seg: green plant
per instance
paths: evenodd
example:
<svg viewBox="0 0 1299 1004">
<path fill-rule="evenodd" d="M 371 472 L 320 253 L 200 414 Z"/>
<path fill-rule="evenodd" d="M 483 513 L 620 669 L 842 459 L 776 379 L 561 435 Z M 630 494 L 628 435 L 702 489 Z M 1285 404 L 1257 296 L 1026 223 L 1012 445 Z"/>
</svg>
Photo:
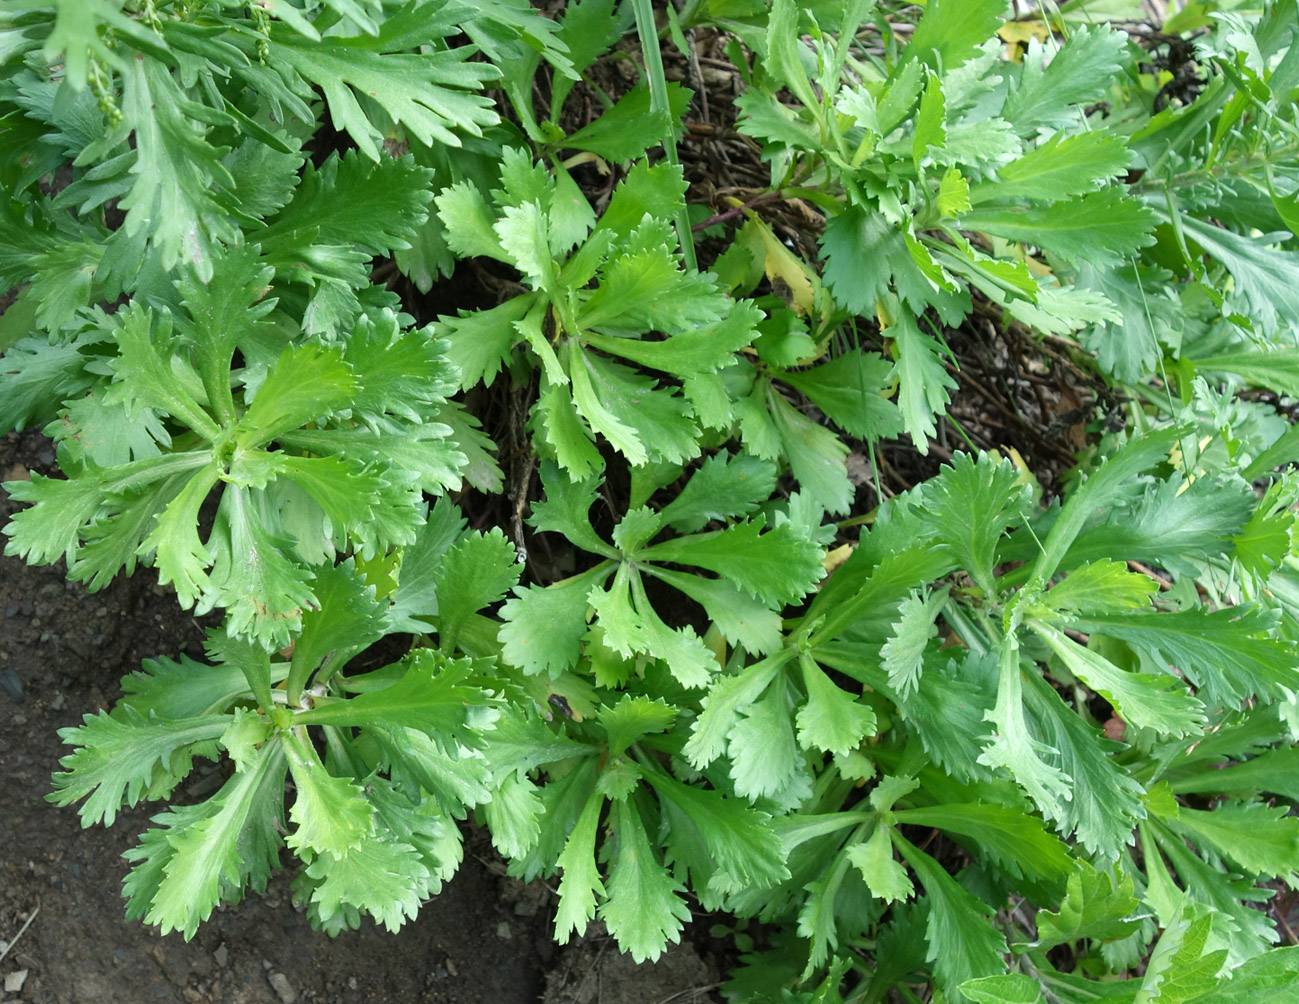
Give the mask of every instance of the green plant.
<svg viewBox="0 0 1299 1004">
<path fill-rule="evenodd" d="M 27 507 L 8 526 L 7 553 L 66 568 L 92 589 L 149 564 L 185 608 L 224 611 L 203 663 L 160 657 L 123 681 L 123 699 L 74 730 L 52 799 L 108 825 L 122 806 L 169 797 L 199 757 L 231 759 L 230 779 L 203 803 L 166 808 L 128 856 L 127 915 L 190 936 L 218 902 L 262 888 L 286 844 L 300 861 L 295 893 L 316 926 L 335 934 L 370 917 L 395 930 L 457 870 L 461 821 L 474 812 L 518 877 L 559 876 L 556 936 L 564 942 L 596 916 L 635 959 L 656 958 L 698 906 L 766 924 L 726 989 L 741 1000 L 1227 1001 L 1299 987 L 1299 966 L 1259 907 L 1276 883 L 1299 883 L 1294 799 L 1299 579 L 1293 537 L 1296 373 L 1295 112 L 1299 83 L 1293 0 L 1249 12 L 1190 5 L 1164 28 L 1194 34 L 1193 87 L 1166 104 L 1177 75 L 1074 2 L 1010 25 L 1000 0 L 932 0 L 914 25 L 893 5 L 709 0 L 666 11 L 665 38 L 723 29 L 744 88 L 737 125 L 770 167 L 770 188 L 691 223 L 675 140 L 690 94 L 666 81 L 649 4 L 583 0 L 552 21 L 507 0 L 447 4 L 364 0 L 0 4 L 0 124 L 8 142 L 0 278 L 17 293 L 0 322 L 0 426 L 45 425 L 65 476 L 5 485 Z M 874 457 L 904 432 L 919 455 L 946 425 L 957 356 L 944 340 L 977 308 L 1127 399 L 1118 427 L 1097 423 L 1063 490 L 1049 500 L 1027 465 L 973 449 L 863 513 L 848 457 Z M 379 258 L 424 291 L 468 258 L 496 270 L 507 296 L 418 325 L 402 298 L 376 280 Z M 824 216 L 814 261 L 783 241 L 765 212 L 796 198 Z M 646 70 L 621 97 L 593 86 L 634 21 Z M 504 399 L 517 452 L 501 469 L 479 420 Z M 363 672 L 358 655 L 387 638 L 407 654 Z M 579 171 L 617 170 L 598 212 Z M 600 111 L 574 128 L 565 109 L 580 84 Z M 472 531 L 452 494 L 486 504 Z M 497 80 L 516 125 L 481 90 Z"/>
</svg>

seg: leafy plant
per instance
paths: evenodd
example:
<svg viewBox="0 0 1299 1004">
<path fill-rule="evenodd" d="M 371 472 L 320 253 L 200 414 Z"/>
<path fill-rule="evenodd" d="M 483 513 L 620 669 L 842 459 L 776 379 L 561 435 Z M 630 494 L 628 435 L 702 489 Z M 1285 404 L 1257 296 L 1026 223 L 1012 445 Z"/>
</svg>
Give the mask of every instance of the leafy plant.
<svg viewBox="0 0 1299 1004">
<path fill-rule="evenodd" d="M 295 895 L 316 926 L 334 935 L 369 917 L 395 930 L 456 872 L 471 811 L 519 877 L 559 877 L 555 935 L 563 942 L 597 919 L 638 962 L 680 938 L 694 906 L 764 924 L 724 991 L 742 1001 L 1228 1001 L 1295 992 L 1299 966 L 1260 904 L 1299 881 L 1293 773 L 1299 633 L 1299 565 L 1294 554 L 1296 349 L 1295 3 L 1188 5 L 1161 27 L 1191 60 L 1170 70 L 1156 40 L 1097 23 L 1081 0 L 1010 21 L 1002 0 L 930 0 L 915 24 L 898 5 L 707 2 L 668 8 L 659 27 L 648 4 L 581 0 L 550 21 L 520 3 L 323 0 L 304 3 L 65 2 L 0 5 L 0 125 L 7 141 L 0 276 L 14 292 L 0 322 L 0 426 L 44 426 L 64 474 L 5 485 L 26 507 L 9 524 L 7 554 L 65 567 L 92 590 L 145 564 L 187 609 L 222 612 L 204 663 L 161 656 L 124 680 L 122 700 L 73 729 L 52 798 L 99 824 L 145 799 L 167 801 L 199 757 L 230 760 L 229 779 L 205 802 L 165 808 L 128 855 L 127 916 L 191 936 L 218 903 L 262 888 L 288 847 L 298 859 Z M 885 492 L 878 472 L 904 432 L 917 458 L 953 429 L 960 356 L 950 344 L 976 310 L 1053 365 L 1065 360 L 1124 405 L 1113 424 L 1084 409 L 1088 443 L 1049 493 L 1017 452 L 949 452 L 904 492 Z M 666 79 L 658 29 L 669 45 L 722 31 L 742 90 L 735 124 L 770 171 L 768 189 L 699 209 L 675 148 L 692 95 Z M 489 276 L 497 297 L 429 305 L 409 290 L 456 289 L 469 268 Z M 620 95 L 599 87 L 633 29 L 645 67 Z M 815 221 L 795 242 L 778 209 L 796 203 Z M 581 90 L 598 110 L 576 125 L 569 99 Z"/>
</svg>

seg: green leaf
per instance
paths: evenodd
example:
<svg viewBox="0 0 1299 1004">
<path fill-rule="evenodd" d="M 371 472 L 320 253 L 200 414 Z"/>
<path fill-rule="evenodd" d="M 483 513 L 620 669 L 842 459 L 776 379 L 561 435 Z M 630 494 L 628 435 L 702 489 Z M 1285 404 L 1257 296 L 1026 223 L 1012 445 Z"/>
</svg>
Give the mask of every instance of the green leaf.
<svg viewBox="0 0 1299 1004">
<path fill-rule="evenodd" d="M 847 474 L 846 461 L 849 450 L 843 439 L 823 424 L 808 417 L 788 403 L 773 385 L 769 385 L 766 394 L 767 413 L 772 427 L 780 438 L 782 452 L 803 493 L 813 499 L 826 513 L 847 513 L 852 505 L 854 490 Z"/>
<path fill-rule="evenodd" d="M 676 709 L 664 703 L 661 699 L 655 700 L 625 693 L 615 706 L 601 708 L 598 720 L 605 731 L 610 758 L 620 757 L 629 747 L 643 736 L 667 731 L 671 728 L 677 713 Z"/>
<path fill-rule="evenodd" d="M 1172 448 L 1181 432 L 1177 427 L 1150 431 L 1132 439 L 1087 479 L 1070 498 L 1042 544 L 1042 552 L 1033 566 L 1030 587 L 1023 593 L 1037 593 L 1054 573 L 1093 512 L 1123 498 L 1132 479 L 1163 459 L 1168 450 Z"/>
<path fill-rule="evenodd" d="M 1000 167 L 997 172 L 997 180 L 978 183 L 970 189 L 970 201 L 976 205 L 992 200 L 1021 199 L 1036 201 L 1054 201 L 1084 195 L 1125 171 L 1130 159 L 1125 143 L 1119 137 L 1102 131 L 1069 134 L 1062 130 L 1017 159 Z"/>
<path fill-rule="evenodd" d="M 43 424 L 54 417 L 59 402 L 78 396 L 91 384 L 93 377 L 84 372 L 85 360 L 76 341 L 51 346 L 44 338 L 24 337 L 8 348 L 0 358 L 0 428 L 20 431 L 30 424 Z"/>
<path fill-rule="evenodd" d="M 1004 956 L 1007 946 L 1001 934 L 985 917 L 993 912 L 959 885 L 942 866 L 892 830 L 890 834 L 896 847 L 911 866 L 925 889 L 929 912 L 926 928 L 927 950 L 926 959 L 933 964 L 934 974 L 939 986 L 954 993 L 957 985 L 978 977 L 1002 974 L 1006 967 Z"/>
<path fill-rule="evenodd" d="M 708 616 L 731 644 L 741 646 L 751 653 L 768 654 L 781 646 L 781 616 L 760 600 L 750 596 L 725 579 L 710 579 L 697 575 L 648 566 L 644 569 L 647 573 L 668 583 L 700 604 Z"/>
<path fill-rule="evenodd" d="M 461 629 L 473 613 L 503 597 L 519 580 L 521 571 L 513 544 L 507 540 L 499 527 L 493 527 L 488 534 L 473 533 L 464 536 L 446 552 L 436 575 L 440 643 L 445 651 L 453 650 Z"/>
<path fill-rule="evenodd" d="M 1005 0 L 931 0 L 914 32 L 910 43 L 903 51 L 903 60 L 920 59 L 934 71 L 949 72 L 970 58 L 999 29 L 1006 6 Z"/>
<path fill-rule="evenodd" d="M 354 559 L 350 558 L 338 565 L 317 567 L 313 588 L 319 608 L 303 612 L 301 632 L 295 640 L 292 661 L 296 677 L 300 671 L 302 680 L 322 664 L 341 666 L 353 656 L 380 639 L 385 633 L 383 606 L 375 597 L 375 588 L 356 572 Z"/>
<path fill-rule="evenodd" d="M 668 107 L 666 113 L 651 111 L 650 87 L 639 85 L 625 94 L 611 107 L 585 126 L 568 136 L 561 145 L 565 147 L 592 152 L 609 161 L 619 162 L 640 159 L 646 151 L 662 142 L 664 135 L 676 130 L 677 124 L 684 115 L 692 93 L 674 80 L 667 83 Z"/>
<path fill-rule="evenodd" d="M 1104 24 L 1077 26 L 1071 30 L 1065 42 L 1046 60 L 1042 45 L 1031 41 L 1021 64 L 1022 68 L 1016 85 L 1011 88 L 1001 114 L 1014 125 L 1020 135 L 1027 136 L 1044 127 L 1059 128 L 1078 125 L 1082 111 L 1075 106 L 1101 100 L 1126 65 L 1128 37 Z"/>
<path fill-rule="evenodd" d="M 867 841 L 852 844 L 846 849 L 847 857 L 861 873 L 863 879 L 873 895 L 886 902 L 902 902 L 914 895 L 914 887 L 905 868 L 894 858 L 889 826 L 877 825 Z"/>
<path fill-rule="evenodd" d="M 1049 207 L 1018 209 L 976 209 L 962 215 L 961 227 L 1037 246 L 1072 263 L 1085 262 L 1100 268 L 1113 268 L 1126 262 L 1135 251 L 1154 243 L 1155 214 L 1136 199 L 1123 197 L 1116 187 L 1052 203 Z"/>
<path fill-rule="evenodd" d="M 933 529 L 935 543 L 948 550 L 961 568 L 966 570 L 987 595 L 994 595 L 993 569 L 997 543 L 1007 529 L 1020 522 L 1032 504 L 1032 491 L 1012 463 L 981 452 L 976 459 L 964 452 L 955 454 L 950 463 L 941 469 L 939 475 L 924 482 L 908 502 Z"/>
<path fill-rule="evenodd" d="M 1133 828 L 1144 812 L 1140 799 L 1144 789 L 1108 753 L 1117 746 L 1104 740 L 1100 731 L 1089 724 L 1074 710 L 1066 706 L 1056 691 L 1038 673 L 1027 674 L 1029 705 L 1044 741 L 1059 752 L 1060 770 L 1072 781 L 1072 797 L 1065 808 L 1062 831 L 1074 830 L 1085 848 L 1113 859 L 1130 841 Z"/>
<path fill-rule="evenodd" d="M 265 743 L 251 762 L 227 781 L 218 794 L 198 805 L 175 808 L 153 819 L 161 825 L 145 832 L 140 844 L 122 855 L 135 864 L 122 889 L 129 898 L 128 918 L 142 917 L 165 933 L 178 929 L 188 941 L 222 898 L 237 899 L 249 877 L 260 890 L 278 854 L 279 838 L 274 829 L 281 814 L 285 757 L 279 743 Z"/>
<path fill-rule="evenodd" d="M 362 36 L 334 36 L 317 41 L 275 32 L 269 43 L 268 62 L 283 74 L 292 73 L 321 88 L 335 128 L 347 133 L 369 159 L 379 161 L 383 131 L 357 99 L 363 95 L 427 147 L 436 142 L 460 147 L 456 129 L 478 137 L 485 126 L 496 125 L 498 118 L 489 100 L 472 92 L 499 73 L 491 64 L 467 62 L 471 48 L 439 49 L 422 54 L 393 52 L 431 42 L 456 30 L 452 18 L 433 12 L 434 4 L 422 4 L 418 11 L 423 20 L 421 38 L 405 38 L 382 31 L 374 41 Z"/>
<path fill-rule="evenodd" d="M 1050 625 L 1033 623 L 1033 630 L 1061 660 L 1068 670 L 1111 703 L 1120 716 L 1137 728 L 1151 728 L 1160 733 L 1179 737 L 1199 733 L 1205 721 L 1204 705 L 1194 698 L 1177 677 L 1170 674 L 1131 673 L 1121 669 L 1097 652 L 1079 645 Z"/>
<path fill-rule="evenodd" d="M 147 717 L 123 703 L 110 714 L 84 715 L 81 727 L 60 729 L 59 736 L 76 750 L 59 761 L 64 770 L 53 777 L 55 791 L 47 797 L 56 804 L 64 807 L 86 797 L 79 811 L 84 826 L 113 824 L 120 806 L 132 807 L 143 797 L 162 797 L 189 773 L 193 756 L 202 751 L 200 744 L 209 743 L 219 737 L 229 720 L 225 715 L 208 715 L 178 719 Z"/>
<path fill-rule="evenodd" d="M 774 607 L 801 598 L 825 575 L 817 545 L 798 536 L 787 522 L 764 533 L 765 517 L 760 517 L 720 531 L 698 534 L 667 541 L 643 549 L 640 554 L 642 560 L 683 563 L 705 568 L 726 578 L 743 590 Z"/>
<path fill-rule="evenodd" d="M 1059 750 L 1036 738 L 1030 730 L 1024 708 L 1022 674 L 1016 637 L 1008 635 L 1000 645 L 1000 669 L 996 704 L 986 717 L 996 725 L 996 731 L 977 760 L 992 769 L 1004 768 L 1024 790 L 1046 818 L 1063 822 L 1067 819 L 1067 803 L 1073 798 L 1068 775 L 1052 762 Z"/>
<path fill-rule="evenodd" d="M 1258 607 L 1239 607 L 1209 611 L 1197 609 L 1153 614 L 1095 614 L 1075 621 L 1074 626 L 1083 631 L 1097 633 L 1128 642 L 1162 664 L 1172 664 L 1197 686 L 1205 689 L 1211 700 L 1236 703 L 1252 695 L 1278 695 L 1293 686 L 1299 655 L 1294 643 L 1276 636 L 1273 616 Z"/>
<path fill-rule="evenodd" d="M 968 1000 L 978 1004 L 1039 1004 L 1043 1000 L 1041 987 L 1033 978 L 1020 974 L 1009 974 L 997 976 L 989 976 L 967 981 L 959 985 L 960 993 Z"/>
<path fill-rule="evenodd" d="M 503 364 L 510 360 L 512 347 L 517 337 L 516 323 L 521 321 L 534 305 L 533 295 L 521 295 L 510 298 L 495 308 L 468 312 L 461 311 L 458 317 L 440 316 L 436 325 L 437 334 L 449 342 L 448 359 L 460 372 L 460 386 L 466 390 L 481 382 L 490 387 Z"/>
<path fill-rule="evenodd" d="M 540 532 L 557 532 L 577 546 L 587 551 L 612 557 L 619 557 L 619 552 L 601 539 L 592 527 L 589 513 L 598 496 L 600 480 L 594 477 L 578 480 L 567 477 L 552 462 L 544 461 L 538 467 L 544 496 L 532 503 L 528 523 Z"/>
<path fill-rule="evenodd" d="M 256 499 L 248 489 L 236 484 L 226 485 L 208 545 L 215 558 L 210 577 L 211 587 L 196 605 L 201 613 L 219 604 L 228 608 L 227 628 L 232 634 L 250 636 L 271 647 L 284 647 L 300 625 L 303 612 L 317 606 L 309 582 L 312 574 L 287 556 L 287 540 L 275 538 L 261 516 Z"/>
<path fill-rule="evenodd" d="M 598 357 L 574 346 L 569 371 L 577 410 L 595 431 L 603 435 L 635 467 L 653 459 L 685 463 L 699 453 L 698 432 L 689 415 L 689 408 L 677 394 L 665 389 L 658 389 L 655 381 L 625 366 Z"/>
<path fill-rule="evenodd" d="M 748 516 L 769 497 L 775 485 L 776 473 L 774 465 L 758 458 L 742 454 L 733 457 L 725 453 L 719 453 L 706 459 L 680 492 L 659 511 L 665 523 L 681 533 L 692 533 L 701 529 L 710 521 Z"/>
<path fill-rule="evenodd" d="M 922 808 L 893 810 L 893 817 L 899 823 L 933 827 L 970 838 L 974 851 L 992 859 L 1013 875 L 1027 877 L 1032 880 L 1056 883 L 1070 875 L 1075 864 L 1065 845 L 1044 828 L 1040 820 L 1018 809 L 1002 805 L 970 802 L 946 804 Z"/>
<path fill-rule="evenodd" d="M 1038 947 L 1044 950 L 1059 945 L 1086 939 L 1114 940 L 1125 937 L 1140 928 L 1140 921 L 1132 918 L 1139 912 L 1140 904 L 1134 895 L 1132 877 L 1123 873 L 1116 879 L 1106 872 L 1097 870 L 1085 861 L 1080 861 L 1068 879 L 1065 897 L 1058 912 L 1040 911 L 1037 915 Z"/>
<path fill-rule="evenodd" d="M 611 569 L 602 567 L 545 588 L 534 585 L 515 589 L 515 598 L 508 600 L 500 611 L 503 623 L 499 633 L 505 660 L 531 674 L 546 672 L 555 676 L 576 664 L 581 654 L 582 639 L 586 632 L 586 613 L 592 585 L 607 578 Z"/>
<path fill-rule="evenodd" d="M 678 940 L 684 922 L 689 919 L 689 909 L 680 895 L 683 889 L 654 856 L 640 815 L 630 798 L 616 802 L 617 855 L 611 868 L 606 886 L 608 897 L 600 909 L 600 916 L 621 950 L 628 952 L 636 963 L 657 960 L 667 945 Z"/>
<path fill-rule="evenodd" d="M 127 213 L 124 226 L 127 237 L 145 233 L 159 253 L 162 268 L 169 269 L 181 260 L 192 264 L 202 281 L 213 278 L 212 256 L 217 242 L 233 242 L 234 231 L 212 187 L 214 183 L 233 188 L 234 180 L 220 159 L 228 150 L 207 143 L 205 130 L 191 114 L 199 106 L 190 100 L 161 60 L 140 56 L 122 61 L 122 114 L 134 129 L 136 159 L 130 173 L 136 178 L 129 193 L 118 204 Z"/>
<path fill-rule="evenodd" d="M 197 375 L 185 365 L 183 358 L 175 350 L 170 315 L 159 316 L 155 327 L 153 310 L 137 306 L 138 301 L 119 315 L 121 321 L 115 334 L 119 355 L 111 362 L 115 381 L 105 393 L 105 402 L 111 404 L 123 403 L 132 412 L 141 407 L 150 407 L 179 419 L 206 439 L 215 440 L 220 433 L 220 427 L 200 405 L 197 396 L 202 393 Z"/>
<path fill-rule="evenodd" d="M 946 104 L 940 80 L 937 74 L 930 72 L 917 110 L 912 141 L 912 160 L 919 171 L 931 147 L 942 149 L 946 142 Z"/>
<path fill-rule="evenodd" d="M 1280 879 L 1293 888 L 1299 884 L 1299 819 L 1287 815 L 1288 807 L 1253 804 L 1244 806 L 1217 806 L 1211 811 L 1180 807 L 1172 822 L 1173 827 L 1188 835 L 1197 845 L 1209 847 L 1250 874 Z"/>
<path fill-rule="evenodd" d="M 674 818 L 668 838 L 669 849 L 684 836 L 676 828 L 690 825 L 698 835 L 718 869 L 709 880 L 710 888 L 733 891 L 768 888 L 791 877 L 785 862 L 786 853 L 781 840 L 769 824 L 770 816 L 714 791 L 701 789 L 681 783 L 657 771 L 647 771 L 645 777 L 663 799 L 674 804 L 681 813 Z"/>
<path fill-rule="evenodd" d="M 839 427 L 854 436 L 870 440 L 881 440 L 896 436 L 902 427 L 897 407 L 885 397 L 891 366 L 877 354 L 854 351 L 846 352 L 815 368 L 780 374 L 779 379 L 801 391 Z"/>
<path fill-rule="evenodd" d="M 937 432 L 933 417 L 943 414 L 949 401 L 948 391 L 957 387 L 956 381 L 948 374 L 940 361 L 940 342 L 920 330 L 913 315 L 907 309 L 901 309 L 894 324 L 888 330 L 895 342 L 897 357 L 895 372 L 899 382 L 898 402 L 905 431 L 910 435 L 914 446 L 923 455 L 927 455 L 929 438 Z"/>
<path fill-rule="evenodd" d="M 319 701 L 311 708 L 294 712 L 294 724 L 314 724 L 348 726 L 402 726 L 421 730 L 444 741 L 450 737 L 468 740 L 470 733 L 468 724 L 470 709 L 488 704 L 487 695 L 481 690 L 465 683 L 473 667 L 468 659 L 449 661 L 440 653 L 422 648 L 408 659 L 405 671 L 395 683 L 343 700 Z"/>
<path fill-rule="evenodd" d="M 564 872 L 558 887 L 559 900 L 555 920 L 555 940 L 560 944 L 567 944 L 572 933 L 582 936 L 589 921 L 595 916 L 597 899 L 605 895 L 606 889 L 601 880 L 595 858 L 595 843 L 600 815 L 604 802 L 604 797 L 594 793 L 588 799 L 555 864 Z"/>
<path fill-rule="evenodd" d="M 887 672 L 890 686 L 902 696 L 916 689 L 923 666 L 923 657 L 930 639 L 937 635 L 936 620 L 947 600 L 947 589 L 942 589 L 931 594 L 914 591 L 901 604 L 890 635 L 880 651 L 883 669 Z"/>
<path fill-rule="evenodd" d="M 1299 324 L 1299 290 L 1296 286 L 1295 277 L 1299 268 L 1299 252 L 1278 250 L 1272 247 L 1274 236 L 1244 237 L 1184 214 L 1179 221 L 1188 236 L 1226 267 L 1234 281 L 1236 295 L 1242 297 L 1250 317 L 1255 319 L 1266 334 L 1277 333 L 1279 320 L 1294 325 Z"/>
<path fill-rule="evenodd" d="M 303 345 L 286 347 L 270 371 L 238 425 L 240 445 L 248 449 L 271 442 L 284 433 L 329 417 L 348 403 L 358 387 L 353 373 L 338 351 L 307 342 Z"/>
<path fill-rule="evenodd" d="M 799 744 L 804 748 L 844 755 L 856 747 L 865 736 L 874 734 L 876 727 L 876 715 L 870 706 L 858 702 L 849 694 L 834 684 L 809 654 L 803 653 L 799 659 L 807 695 L 806 702 L 796 715 Z"/>
</svg>

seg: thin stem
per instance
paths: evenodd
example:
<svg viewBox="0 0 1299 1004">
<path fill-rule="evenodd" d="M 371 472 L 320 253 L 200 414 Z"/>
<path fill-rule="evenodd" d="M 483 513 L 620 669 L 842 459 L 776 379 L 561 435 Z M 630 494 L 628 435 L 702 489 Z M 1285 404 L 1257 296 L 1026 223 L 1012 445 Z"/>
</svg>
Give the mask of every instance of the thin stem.
<svg viewBox="0 0 1299 1004">
<path fill-rule="evenodd" d="M 651 113 L 661 116 L 666 129 L 661 143 L 668 161 L 673 167 L 680 167 L 659 43 L 651 0 L 634 0 L 634 9 L 651 95 Z M 692 270 L 698 267 L 686 205 L 682 202 L 676 210 L 675 225 L 686 265 Z"/>
</svg>

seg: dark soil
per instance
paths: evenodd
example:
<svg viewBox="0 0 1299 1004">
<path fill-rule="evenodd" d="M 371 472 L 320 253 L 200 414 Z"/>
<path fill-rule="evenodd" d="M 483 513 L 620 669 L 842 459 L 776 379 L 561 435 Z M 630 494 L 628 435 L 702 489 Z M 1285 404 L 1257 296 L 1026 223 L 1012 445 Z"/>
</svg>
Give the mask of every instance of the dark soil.
<svg viewBox="0 0 1299 1004">
<path fill-rule="evenodd" d="M 451 1004 L 642 1004 L 713 1000 L 718 974 L 688 945 L 668 953 L 656 965 L 635 967 L 593 926 L 586 939 L 561 950 L 551 940 L 554 898 L 544 885 L 527 886 L 507 878 L 483 831 L 467 828 L 465 862 L 455 878 L 396 936 L 372 926 L 331 939 L 314 931 L 290 900 L 291 871 L 279 871 L 265 894 L 219 908 L 190 942 L 126 920 L 119 887 L 128 865 L 121 858 L 159 806 L 143 805 L 121 814 L 113 827 L 82 829 L 75 808 L 57 808 L 44 799 L 65 748 L 56 732 L 113 703 L 120 679 L 152 655 L 202 654 L 203 629 L 146 568 L 93 594 L 65 579 L 63 566 L 29 567 L 15 557 L 0 557 L 0 954 L 1 1004 L 85 1004 L 172 1001 L 194 1004 L 261 1004 L 381 1002 L 447 1002 Z M 56 472 L 49 441 L 32 432 L 0 438 L 0 481 Z M 178 797 L 200 798 L 212 777 L 198 771 Z M 0 527 L 18 507 L 0 490 Z"/>
</svg>

